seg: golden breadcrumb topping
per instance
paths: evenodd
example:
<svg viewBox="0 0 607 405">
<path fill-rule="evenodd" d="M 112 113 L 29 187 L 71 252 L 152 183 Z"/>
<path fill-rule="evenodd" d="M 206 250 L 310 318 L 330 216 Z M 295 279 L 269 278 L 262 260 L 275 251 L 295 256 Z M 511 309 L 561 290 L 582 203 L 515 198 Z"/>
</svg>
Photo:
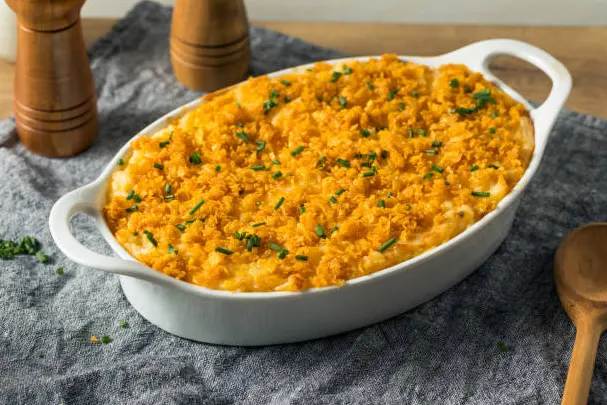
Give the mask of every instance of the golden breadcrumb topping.
<svg viewBox="0 0 607 405">
<path fill-rule="evenodd" d="M 461 65 L 447 65 L 434 69 L 398 60 L 393 54 L 376 59 L 333 66 L 324 63 L 276 78 L 259 77 L 206 97 L 207 101 L 152 136 L 133 140 L 129 153 L 111 176 L 104 216 L 120 244 L 138 260 L 170 276 L 205 287 L 234 291 L 294 291 L 342 284 L 348 280 L 384 269 L 420 254 L 453 238 L 496 207 L 523 175 L 533 151 L 533 133 L 526 109 L 480 75 Z"/>
</svg>

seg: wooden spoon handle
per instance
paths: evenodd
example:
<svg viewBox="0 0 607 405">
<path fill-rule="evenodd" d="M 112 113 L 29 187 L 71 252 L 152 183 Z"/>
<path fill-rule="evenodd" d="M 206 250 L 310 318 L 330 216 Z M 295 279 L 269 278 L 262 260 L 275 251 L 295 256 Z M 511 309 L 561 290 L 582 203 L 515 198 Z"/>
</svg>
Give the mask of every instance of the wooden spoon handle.
<svg viewBox="0 0 607 405">
<path fill-rule="evenodd" d="M 576 338 L 572 354 L 562 402 L 563 405 L 579 405 L 587 403 L 594 367 L 600 336 L 602 331 L 596 322 L 585 322 L 577 326 Z"/>
</svg>

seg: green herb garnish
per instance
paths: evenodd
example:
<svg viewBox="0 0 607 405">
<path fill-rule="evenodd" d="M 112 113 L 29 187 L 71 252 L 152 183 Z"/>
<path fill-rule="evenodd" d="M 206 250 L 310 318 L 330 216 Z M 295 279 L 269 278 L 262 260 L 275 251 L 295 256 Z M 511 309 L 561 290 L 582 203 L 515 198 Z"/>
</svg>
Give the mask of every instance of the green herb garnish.
<svg viewBox="0 0 607 405">
<path fill-rule="evenodd" d="M 306 212 L 306 209 L 305 205 L 301 205 L 299 211 L 300 215 Z"/>
<path fill-rule="evenodd" d="M 440 147 L 442 146 L 442 142 L 438 141 L 434 141 L 436 142 L 433 142 L 431 146 L 434 147 Z"/>
<path fill-rule="evenodd" d="M 166 194 L 170 194 L 172 189 L 172 185 L 167 183 L 164 190 Z"/>
<path fill-rule="evenodd" d="M 418 128 L 417 133 L 425 137 L 427 136 L 427 132 L 423 129 L 419 129 Z"/>
<path fill-rule="evenodd" d="M 361 128 L 360 133 L 363 137 L 367 137 L 371 136 L 371 132 L 367 129 L 362 129 Z"/>
<path fill-rule="evenodd" d="M 58 267 L 60 268 L 57 268 L 55 272 L 56 272 L 56 274 L 61 276 L 64 275 L 64 268 L 62 267 Z"/>
<path fill-rule="evenodd" d="M 139 203 L 143 200 L 142 199 L 138 194 L 134 194 L 133 197 L 133 201 L 137 203 Z"/>
<path fill-rule="evenodd" d="M 122 158 L 117 161 L 117 165 L 122 166 L 126 163 L 125 162 Z"/>
<path fill-rule="evenodd" d="M 308 261 L 308 256 L 302 255 L 296 255 L 295 258 L 296 260 L 303 261 Z"/>
<path fill-rule="evenodd" d="M 470 172 L 473 172 L 479 169 L 479 166 L 475 164 L 470 168 Z"/>
<path fill-rule="evenodd" d="M 444 171 L 444 169 L 436 165 L 432 165 L 431 167 L 433 171 L 440 173 L 443 173 Z"/>
<path fill-rule="evenodd" d="M 345 108 L 347 105 L 347 101 L 343 96 L 339 96 L 338 101 L 339 99 L 339 104 L 343 107 Z"/>
<path fill-rule="evenodd" d="M 280 178 L 281 176 L 282 178 L 282 173 L 281 171 L 277 171 L 272 174 L 272 178 L 275 179 L 275 180 Z"/>
<path fill-rule="evenodd" d="M 452 88 L 458 88 L 459 86 L 459 82 L 457 78 L 454 78 L 450 80 L 449 85 Z"/>
<path fill-rule="evenodd" d="M 221 170 L 221 166 L 219 165 L 218 165 L 215 167 L 215 171 L 218 172 L 222 171 Z"/>
<path fill-rule="evenodd" d="M 351 167 L 350 163 L 351 162 L 345 159 L 338 158 L 336 161 L 340 166 L 348 168 Z"/>
<path fill-rule="evenodd" d="M 378 207 L 383 208 L 387 207 L 386 206 L 385 201 L 383 200 L 379 200 L 378 205 Z"/>
<path fill-rule="evenodd" d="M 432 155 L 437 155 L 438 153 L 437 151 L 433 149 L 428 149 L 430 150 L 424 150 L 424 153 Z"/>
<path fill-rule="evenodd" d="M 399 102 L 399 106 L 398 110 L 400 111 L 404 111 L 406 106 L 405 104 L 401 102 L 400 104 Z"/>
<path fill-rule="evenodd" d="M 338 195 L 340 195 L 346 191 L 345 189 L 340 189 L 338 190 L 333 194 L 340 196 Z"/>
<path fill-rule="evenodd" d="M 49 259 L 47 255 L 43 254 L 45 253 L 41 251 L 37 251 L 35 255 L 37 260 L 42 263 L 48 263 Z"/>
<path fill-rule="evenodd" d="M 252 227 L 259 227 L 267 224 L 265 223 L 267 222 L 260 222 L 258 223 L 252 224 Z"/>
<path fill-rule="evenodd" d="M 491 127 L 490 129 L 489 127 L 489 133 L 491 134 L 495 134 L 496 132 L 496 128 Z"/>
<path fill-rule="evenodd" d="M 490 192 L 472 191 L 471 194 L 472 196 L 479 197 L 490 197 Z"/>
<path fill-rule="evenodd" d="M 486 103 L 495 104 L 495 100 L 491 97 L 491 93 L 490 89 L 485 89 L 483 90 L 473 94 L 472 97 L 476 100 L 477 104 L 477 108 L 479 109 L 483 108 L 486 104 Z"/>
<path fill-rule="evenodd" d="M 271 249 L 279 252 L 284 250 L 284 248 L 279 245 L 276 244 L 271 242 L 269 244 L 268 242 L 268 247 Z"/>
<path fill-rule="evenodd" d="M 175 199 L 175 196 L 171 194 L 172 195 L 165 195 L 164 198 L 165 201 L 171 201 Z"/>
<path fill-rule="evenodd" d="M 244 131 L 240 131 L 235 134 L 235 135 L 242 140 L 247 143 L 251 142 L 250 141 L 249 137 L 247 135 Z"/>
<path fill-rule="evenodd" d="M 152 233 L 146 230 L 143 231 L 147 238 L 154 247 L 157 247 L 158 245 L 158 244 L 154 237 Z"/>
<path fill-rule="evenodd" d="M 131 206 L 133 207 L 126 208 L 126 212 L 128 213 L 132 213 L 138 211 L 138 206 L 136 205 Z"/>
<path fill-rule="evenodd" d="M 205 202 L 205 201 L 206 200 L 202 199 L 189 211 L 189 215 L 193 215 Z"/>
<path fill-rule="evenodd" d="M 332 77 L 330 81 L 333 83 L 337 81 L 342 75 L 342 73 L 341 72 L 333 71 L 332 73 Z"/>
<path fill-rule="evenodd" d="M 434 173 L 428 173 L 424 175 L 423 178 L 424 179 L 431 179 L 434 175 Z"/>
<path fill-rule="evenodd" d="M 189 162 L 193 164 L 199 164 L 202 162 L 200 153 L 198 152 L 194 152 L 189 158 Z"/>
<path fill-rule="evenodd" d="M 159 147 L 162 148 L 166 147 L 170 142 L 171 141 L 164 141 L 159 143 Z"/>
<path fill-rule="evenodd" d="M 163 170 L 164 168 L 165 167 L 161 164 L 159 163 L 155 163 L 154 162 L 153 167 L 159 170 Z"/>
<path fill-rule="evenodd" d="M 288 87 L 292 84 L 289 81 L 285 80 L 281 80 L 281 84 L 282 84 L 287 87 Z"/>
<path fill-rule="evenodd" d="M 326 238 L 326 235 L 324 229 L 321 224 L 317 224 L 317 225 L 315 228 L 315 232 L 318 237 L 322 239 Z"/>
<path fill-rule="evenodd" d="M 172 254 L 176 255 L 178 254 L 178 250 L 174 248 L 171 244 L 168 244 L 168 254 Z"/>
<path fill-rule="evenodd" d="M 102 337 L 101 335 L 101 340 L 102 344 L 108 344 L 113 340 L 107 335 L 103 335 Z"/>
<path fill-rule="evenodd" d="M 367 80 L 366 85 L 366 86 L 369 90 L 373 90 L 374 89 L 373 85 L 369 82 Z"/>
<path fill-rule="evenodd" d="M 271 170 L 262 165 L 254 165 L 256 166 L 251 166 L 250 169 L 254 171 L 267 171 Z"/>
<path fill-rule="evenodd" d="M 290 152 L 291 156 L 295 156 L 301 153 L 305 148 L 304 146 L 300 146 Z"/>
<path fill-rule="evenodd" d="M 216 246 L 215 251 L 226 255 L 232 255 L 233 253 L 233 251 L 226 249 L 222 247 L 217 247 Z"/>
<path fill-rule="evenodd" d="M 380 246 L 380 248 L 378 249 L 380 253 L 382 253 L 394 244 L 397 240 L 397 238 L 395 237 L 393 237 Z"/>
<path fill-rule="evenodd" d="M 489 166 L 488 164 L 488 168 L 497 169 L 495 170 L 499 169 L 499 166 L 494 164 L 490 164 Z"/>
<path fill-rule="evenodd" d="M 129 327 L 129 325 L 126 321 L 122 320 L 120 320 L 119 323 L 121 327 L 121 328 L 125 328 L 125 329 Z"/>
<path fill-rule="evenodd" d="M 388 96 L 388 100 L 393 100 L 394 96 L 398 93 L 398 89 L 394 89 L 390 91 L 389 90 Z"/>
<path fill-rule="evenodd" d="M 186 226 L 185 226 L 181 224 L 177 224 L 179 225 L 175 225 L 177 229 L 181 231 L 182 232 L 184 232 L 186 230 Z"/>
<path fill-rule="evenodd" d="M 350 68 L 346 65 L 345 64 L 342 66 L 343 72 L 345 75 L 350 75 L 352 72 L 351 68 Z"/>
<path fill-rule="evenodd" d="M 337 203 L 337 199 L 333 196 L 331 196 L 329 200 L 330 204 L 334 204 Z"/>
<path fill-rule="evenodd" d="M 290 252 L 286 249 L 283 249 L 283 250 L 279 252 L 278 257 L 280 259 L 284 259 L 287 255 Z"/>
<path fill-rule="evenodd" d="M 419 96 L 419 94 L 417 90 L 412 90 L 410 93 L 413 97 L 418 98 Z"/>
<path fill-rule="evenodd" d="M 282 196 L 275 205 L 274 208 L 274 210 L 278 210 L 281 206 L 285 200 L 284 196 L 283 198 Z"/>
<path fill-rule="evenodd" d="M 126 198 L 126 200 L 131 200 L 133 197 L 135 193 L 134 190 L 130 190 L 127 195 Z"/>
<path fill-rule="evenodd" d="M 388 156 L 388 151 L 386 150 L 382 150 L 381 153 L 381 155 L 380 155 L 382 159 L 386 159 Z"/>
</svg>

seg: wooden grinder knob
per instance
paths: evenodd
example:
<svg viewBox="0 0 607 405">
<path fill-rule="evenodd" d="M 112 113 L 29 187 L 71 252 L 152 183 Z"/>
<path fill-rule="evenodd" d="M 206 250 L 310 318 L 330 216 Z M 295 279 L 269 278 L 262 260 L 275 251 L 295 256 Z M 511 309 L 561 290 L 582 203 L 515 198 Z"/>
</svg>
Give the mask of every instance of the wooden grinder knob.
<svg viewBox="0 0 607 405">
<path fill-rule="evenodd" d="M 247 73 L 250 53 L 249 45 L 248 22 L 243 0 L 177 0 L 174 9 L 172 21 L 170 43 L 170 52 L 173 69 L 178 80 L 187 87 L 199 91 L 212 91 L 241 81 Z"/>
<path fill-rule="evenodd" d="M 18 42 L 15 74 L 14 109 L 18 134 L 25 147 L 35 153 L 51 157 L 62 157 L 71 156 L 85 150 L 91 143 L 97 132 L 97 115 L 95 89 L 83 38 L 80 20 L 80 9 L 86 0 L 6 0 L 9 6 L 16 12 L 18 21 Z"/>
</svg>

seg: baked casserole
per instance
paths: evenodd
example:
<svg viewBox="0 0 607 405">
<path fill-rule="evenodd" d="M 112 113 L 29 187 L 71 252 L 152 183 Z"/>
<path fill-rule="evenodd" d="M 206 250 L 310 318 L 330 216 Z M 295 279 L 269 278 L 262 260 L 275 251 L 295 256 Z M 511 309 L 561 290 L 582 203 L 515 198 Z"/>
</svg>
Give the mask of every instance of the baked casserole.
<svg viewBox="0 0 607 405">
<path fill-rule="evenodd" d="M 150 137 L 140 137 L 132 142 L 130 154 L 123 157 L 110 179 L 104 217 L 119 243 L 136 259 L 167 275 L 208 288 L 232 291 L 295 291 L 343 284 L 348 280 L 379 271 L 423 253 L 455 237 L 492 210 L 512 190 L 526 170 L 534 148 L 533 131 L 526 109 L 484 78 L 463 65 L 445 65 L 435 69 L 400 60 L 391 54 L 364 62 L 353 61 L 337 66 L 320 63 L 311 68 L 272 79 L 266 76 L 253 78 L 239 85 L 207 96 L 205 102 Z"/>
</svg>

